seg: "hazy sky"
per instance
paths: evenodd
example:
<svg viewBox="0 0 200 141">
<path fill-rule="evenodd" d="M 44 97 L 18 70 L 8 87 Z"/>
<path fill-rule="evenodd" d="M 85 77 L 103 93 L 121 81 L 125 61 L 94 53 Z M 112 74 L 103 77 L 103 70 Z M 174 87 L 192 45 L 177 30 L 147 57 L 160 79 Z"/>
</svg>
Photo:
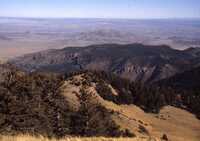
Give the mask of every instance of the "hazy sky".
<svg viewBox="0 0 200 141">
<path fill-rule="evenodd" d="M 189 18 L 200 17 L 200 0 L 0 0 L 0 16 L 21 17 L 86 17 L 107 18 Z"/>
</svg>

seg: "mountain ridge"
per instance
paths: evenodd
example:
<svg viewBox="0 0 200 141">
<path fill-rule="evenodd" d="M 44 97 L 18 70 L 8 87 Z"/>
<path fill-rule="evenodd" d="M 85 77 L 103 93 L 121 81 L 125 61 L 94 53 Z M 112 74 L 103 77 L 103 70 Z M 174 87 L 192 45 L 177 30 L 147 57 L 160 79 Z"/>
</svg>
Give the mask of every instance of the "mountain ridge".
<svg viewBox="0 0 200 141">
<path fill-rule="evenodd" d="M 43 51 L 38 53 L 30 54 L 8 61 L 20 68 L 30 72 L 36 71 L 59 72 L 63 73 L 76 71 L 81 70 L 97 70 L 111 72 L 119 75 L 125 78 L 127 78 L 133 81 L 148 82 L 154 82 L 163 79 L 167 78 L 173 75 L 190 69 L 194 67 L 199 65 L 199 61 L 192 61 L 200 56 L 195 56 L 186 50 L 182 51 L 173 49 L 168 46 L 164 45 L 158 46 L 148 46 L 140 44 L 130 44 L 126 45 L 110 44 L 105 44 L 101 45 L 93 45 L 85 47 L 70 47 L 58 50 L 59 49 Z"/>
</svg>

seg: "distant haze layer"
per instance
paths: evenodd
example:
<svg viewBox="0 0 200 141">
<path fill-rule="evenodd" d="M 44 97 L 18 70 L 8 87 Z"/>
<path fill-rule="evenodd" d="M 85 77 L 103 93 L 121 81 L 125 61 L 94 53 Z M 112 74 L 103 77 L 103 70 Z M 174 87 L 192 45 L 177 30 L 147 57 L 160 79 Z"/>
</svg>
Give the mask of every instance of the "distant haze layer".
<svg viewBox="0 0 200 141">
<path fill-rule="evenodd" d="M 114 43 L 122 44 L 137 43 L 156 45 L 160 44 L 164 44 L 169 45 L 173 48 L 180 49 L 184 49 L 190 47 L 200 47 L 200 19 L 171 19 L 141 20 L 99 19 L 47 19 L 25 18 L 0 18 L 0 58 L 6 59 L 18 56 L 25 54 L 53 48 L 61 48 L 69 46 L 83 46 L 95 44 Z"/>
</svg>

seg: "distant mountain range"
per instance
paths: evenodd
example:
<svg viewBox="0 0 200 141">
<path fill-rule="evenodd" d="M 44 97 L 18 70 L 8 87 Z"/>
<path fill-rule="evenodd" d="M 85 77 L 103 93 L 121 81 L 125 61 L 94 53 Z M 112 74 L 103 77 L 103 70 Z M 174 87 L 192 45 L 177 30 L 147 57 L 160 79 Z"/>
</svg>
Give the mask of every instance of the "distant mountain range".
<svg viewBox="0 0 200 141">
<path fill-rule="evenodd" d="M 85 47 L 68 47 L 63 49 L 53 50 L 49 50 L 22 56 L 9 61 L 11 63 L 15 65 L 20 68 L 29 72 L 39 71 L 48 72 L 56 72 L 61 73 L 72 72 L 82 70 L 91 70 L 104 71 L 114 73 L 133 81 L 146 82 L 155 82 L 164 79 L 168 78 L 178 73 L 181 73 L 196 67 L 200 66 L 200 48 L 190 48 L 182 51 L 170 48 L 170 47 L 165 45 L 157 46 L 151 46 L 139 44 L 117 45 L 119 44 L 104 44 L 102 45 L 93 45 Z"/>
</svg>

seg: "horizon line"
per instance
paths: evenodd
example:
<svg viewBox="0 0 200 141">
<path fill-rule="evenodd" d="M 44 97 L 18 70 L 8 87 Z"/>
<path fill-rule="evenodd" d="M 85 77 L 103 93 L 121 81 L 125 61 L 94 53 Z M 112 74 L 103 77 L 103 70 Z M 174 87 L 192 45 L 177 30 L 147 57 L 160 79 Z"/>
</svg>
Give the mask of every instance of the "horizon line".
<svg viewBox="0 0 200 141">
<path fill-rule="evenodd" d="M 36 17 L 32 16 L 28 17 L 24 16 L 0 16 L 0 18 L 16 19 L 97 19 L 112 20 L 185 20 L 183 19 L 187 20 L 200 19 L 200 17 L 162 17 L 146 18 L 123 18 L 107 17 Z"/>
</svg>

